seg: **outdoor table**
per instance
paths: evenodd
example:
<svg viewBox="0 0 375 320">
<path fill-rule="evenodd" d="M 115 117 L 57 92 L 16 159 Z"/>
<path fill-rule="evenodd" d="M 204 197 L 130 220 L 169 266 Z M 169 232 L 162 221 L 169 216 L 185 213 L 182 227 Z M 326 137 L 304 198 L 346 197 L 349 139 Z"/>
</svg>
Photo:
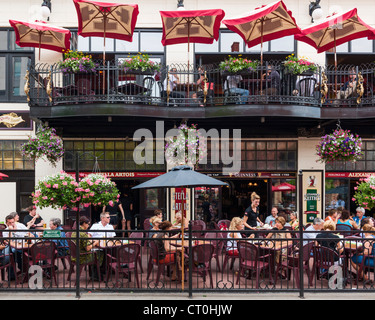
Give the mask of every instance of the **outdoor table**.
<svg viewBox="0 0 375 320">
<path fill-rule="evenodd" d="M 363 243 L 361 242 L 362 238 L 357 238 L 359 239 L 344 239 L 344 252 L 343 256 L 344 260 L 343 264 L 344 268 L 343 275 L 346 280 L 347 283 L 352 282 L 356 277 L 355 273 L 351 272 L 350 268 L 349 267 L 350 260 L 358 251 L 362 249 Z"/>
<path fill-rule="evenodd" d="M 128 82 L 128 83 L 118 86 L 118 91 L 126 95 L 135 95 L 142 94 L 149 91 L 147 88 L 132 82 Z"/>
</svg>

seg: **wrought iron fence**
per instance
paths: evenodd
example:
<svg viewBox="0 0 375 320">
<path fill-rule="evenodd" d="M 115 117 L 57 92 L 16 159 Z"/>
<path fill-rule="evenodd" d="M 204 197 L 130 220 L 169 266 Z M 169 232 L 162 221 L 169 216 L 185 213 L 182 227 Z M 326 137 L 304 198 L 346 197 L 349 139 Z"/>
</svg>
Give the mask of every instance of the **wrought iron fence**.
<svg viewBox="0 0 375 320">
<path fill-rule="evenodd" d="M 225 72 L 213 65 L 197 68 L 192 67 L 188 70 L 186 65 L 178 64 L 163 66 L 161 70 L 156 72 L 133 70 L 123 71 L 116 61 L 107 61 L 105 66 L 99 62 L 96 73 L 86 73 L 64 74 L 57 65 L 39 64 L 29 66 L 28 75 L 25 89 L 31 106 L 49 106 L 71 104 L 113 103 L 145 105 L 154 106 L 206 107 L 239 104 L 273 104 L 333 107 L 353 107 L 373 105 L 374 101 L 374 76 L 375 64 L 357 66 L 341 65 L 337 70 L 329 66 L 324 68 L 319 67 L 317 71 L 298 75 L 288 73 L 281 61 L 273 61 L 265 62 L 262 68 L 258 67 L 254 72 L 239 72 L 234 74 Z"/>
<path fill-rule="evenodd" d="M 197 292 L 294 292 L 302 297 L 305 291 L 320 292 L 361 292 L 374 290 L 374 260 L 373 249 L 375 241 L 370 232 L 352 231 L 340 231 L 340 237 L 335 236 L 338 232 L 278 230 L 235 231 L 223 230 L 198 230 L 191 224 L 185 232 L 183 241 L 179 229 L 167 231 L 135 230 L 122 238 L 122 230 L 116 230 L 117 234 L 114 238 L 104 236 L 105 231 L 97 230 L 103 233 L 103 238 L 88 237 L 89 230 L 82 230 L 78 236 L 74 230 L 65 230 L 61 237 L 43 238 L 36 230 L 31 236 L 22 231 L 2 231 L 0 263 L 1 284 L 0 291 L 71 291 L 79 294 L 83 291 L 150 292 L 185 292 L 191 295 Z"/>
</svg>

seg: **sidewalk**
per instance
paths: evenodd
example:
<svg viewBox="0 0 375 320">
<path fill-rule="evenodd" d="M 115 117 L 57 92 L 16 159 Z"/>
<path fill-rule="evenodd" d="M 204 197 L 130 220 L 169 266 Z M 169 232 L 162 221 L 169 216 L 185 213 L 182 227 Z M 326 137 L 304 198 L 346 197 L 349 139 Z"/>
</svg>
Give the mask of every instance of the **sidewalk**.
<svg viewBox="0 0 375 320">
<path fill-rule="evenodd" d="M 331 293 L 306 293 L 303 299 L 299 298 L 298 293 L 254 293 L 244 294 L 240 293 L 228 294 L 223 294 L 215 293 L 209 294 L 195 293 L 192 298 L 189 298 L 187 293 L 165 293 L 161 294 L 125 293 L 82 293 L 79 299 L 75 298 L 75 293 L 58 293 L 54 292 L 50 293 L 25 293 L 9 292 L 7 293 L 0 293 L 0 299 L 5 300 L 78 300 L 86 301 L 93 300 L 115 300 L 138 301 L 167 301 L 171 302 L 176 301 L 221 301 L 243 301 L 250 300 L 254 301 L 275 300 L 293 300 L 297 301 L 320 300 L 375 300 L 375 292 L 347 293 L 329 292 Z"/>
</svg>

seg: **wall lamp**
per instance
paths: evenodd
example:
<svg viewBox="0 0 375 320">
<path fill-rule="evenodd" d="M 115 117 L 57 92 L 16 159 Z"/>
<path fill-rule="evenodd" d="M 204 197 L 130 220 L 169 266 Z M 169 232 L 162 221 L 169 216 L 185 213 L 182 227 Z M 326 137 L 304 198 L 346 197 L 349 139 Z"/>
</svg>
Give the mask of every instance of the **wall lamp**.
<svg viewBox="0 0 375 320">
<path fill-rule="evenodd" d="M 41 14 L 43 21 L 49 21 L 49 19 L 51 12 L 51 0 L 43 0 L 43 2 L 41 6 Z"/>
<path fill-rule="evenodd" d="M 309 9 L 309 14 L 311 17 L 311 23 L 314 23 L 314 20 L 318 20 L 322 18 L 323 16 L 323 11 L 321 8 L 320 4 L 320 0 L 318 0 L 310 2 Z"/>
<path fill-rule="evenodd" d="M 184 9 L 184 0 L 178 0 L 177 3 L 177 9 L 181 9 L 180 10 Z"/>
</svg>

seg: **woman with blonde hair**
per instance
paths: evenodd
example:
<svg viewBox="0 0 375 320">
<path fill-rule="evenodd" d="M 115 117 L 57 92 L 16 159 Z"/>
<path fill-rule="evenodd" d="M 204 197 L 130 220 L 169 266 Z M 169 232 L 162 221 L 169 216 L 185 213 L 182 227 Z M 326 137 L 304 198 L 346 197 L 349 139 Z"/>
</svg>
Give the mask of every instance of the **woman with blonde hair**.
<svg viewBox="0 0 375 320">
<path fill-rule="evenodd" d="M 227 237 L 228 238 L 227 243 L 226 249 L 229 256 L 238 256 L 238 250 L 237 241 L 242 239 L 242 235 L 240 231 L 244 230 L 244 224 L 242 219 L 238 217 L 234 217 L 231 221 L 229 228 L 230 229 L 228 230 L 233 232 L 228 232 Z M 253 234 L 248 237 L 253 239 L 254 235 L 255 234 Z"/>
<path fill-rule="evenodd" d="M 255 230 L 258 222 L 262 227 L 263 223 L 260 221 L 259 216 L 259 212 L 260 196 L 254 192 L 251 195 L 251 204 L 245 211 L 243 219 L 243 223 L 245 227 L 245 230 Z"/>
</svg>

